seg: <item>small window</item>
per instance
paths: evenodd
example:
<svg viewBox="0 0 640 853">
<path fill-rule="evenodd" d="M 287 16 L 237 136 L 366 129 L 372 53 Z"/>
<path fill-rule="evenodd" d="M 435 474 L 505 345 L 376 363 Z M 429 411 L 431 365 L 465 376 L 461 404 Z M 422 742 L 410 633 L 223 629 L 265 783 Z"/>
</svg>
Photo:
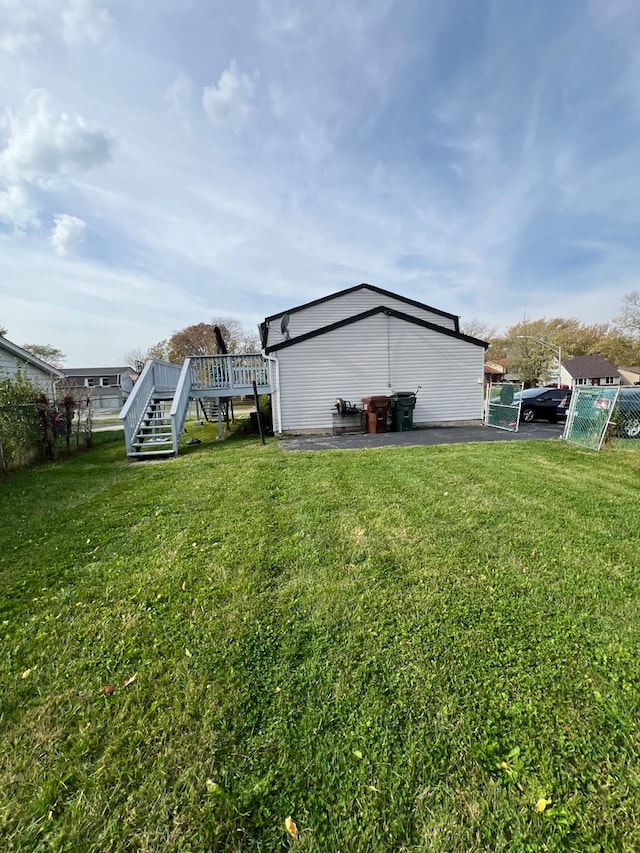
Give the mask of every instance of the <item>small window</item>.
<svg viewBox="0 0 640 853">
<path fill-rule="evenodd" d="M 92 387 L 94 384 L 94 378 L 92 377 L 88 377 L 86 378 L 85 379 L 85 387 Z"/>
<path fill-rule="evenodd" d="M 109 377 L 101 377 L 100 381 L 100 385 L 101 387 L 105 387 L 109 386 L 110 382 Z"/>
</svg>

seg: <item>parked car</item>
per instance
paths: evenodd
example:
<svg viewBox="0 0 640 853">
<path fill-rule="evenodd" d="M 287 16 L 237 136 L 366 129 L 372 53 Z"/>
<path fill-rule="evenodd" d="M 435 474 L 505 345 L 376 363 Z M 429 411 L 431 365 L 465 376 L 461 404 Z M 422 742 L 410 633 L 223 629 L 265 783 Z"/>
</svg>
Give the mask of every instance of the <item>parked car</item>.
<svg viewBox="0 0 640 853">
<path fill-rule="evenodd" d="M 625 438 L 640 438 L 640 387 L 622 387 L 619 393 L 616 408 L 611 419 L 617 424 L 618 435 Z M 570 406 L 572 391 L 569 389 L 565 391 L 565 396 L 558 407 L 558 417 L 566 417 Z M 608 399 L 596 397 L 593 403 L 595 409 L 608 409 L 610 404 Z"/>
<path fill-rule="evenodd" d="M 528 423 L 538 419 L 543 419 L 555 423 L 558 418 L 558 405 L 566 394 L 566 389 L 551 387 L 538 387 L 524 390 L 515 394 L 513 400 L 514 404 L 521 403 L 520 419 Z"/>
</svg>

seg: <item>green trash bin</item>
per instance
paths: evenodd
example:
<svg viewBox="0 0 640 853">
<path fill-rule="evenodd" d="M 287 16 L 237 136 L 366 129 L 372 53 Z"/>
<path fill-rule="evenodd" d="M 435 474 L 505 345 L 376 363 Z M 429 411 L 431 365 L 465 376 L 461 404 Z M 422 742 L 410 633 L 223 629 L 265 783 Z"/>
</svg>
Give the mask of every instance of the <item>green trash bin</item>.
<svg viewBox="0 0 640 853">
<path fill-rule="evenodd" d="M 416 403 L 416 394 L 413 392 L 396 392 L 390 397 L 391 420 L 391 427 L 394 432 L 413 430 L 413 413 Z"/>
</svg>

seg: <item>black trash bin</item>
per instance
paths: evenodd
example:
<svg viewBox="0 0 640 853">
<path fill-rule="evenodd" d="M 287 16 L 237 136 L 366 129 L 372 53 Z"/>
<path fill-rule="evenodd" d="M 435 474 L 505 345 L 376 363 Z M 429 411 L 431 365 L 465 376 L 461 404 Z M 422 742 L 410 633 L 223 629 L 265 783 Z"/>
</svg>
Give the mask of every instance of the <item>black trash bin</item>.
<svg viewBox="0 0 640 853">
<path fill-rule="evenodd" d="M 392 431 L 408 431 L 413 429 L 413 413 L 416 403 L 416 394 L 413 392 L 396 392 L 390 397 L 391 420 Z"/>
</svg>

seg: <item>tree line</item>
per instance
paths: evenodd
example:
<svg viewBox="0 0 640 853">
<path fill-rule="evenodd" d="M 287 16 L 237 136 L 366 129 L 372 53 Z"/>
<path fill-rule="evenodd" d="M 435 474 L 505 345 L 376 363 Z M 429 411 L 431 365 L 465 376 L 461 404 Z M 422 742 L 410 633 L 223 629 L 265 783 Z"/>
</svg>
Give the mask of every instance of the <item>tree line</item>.
<svg viewBox="0 0 640 853">
<path fill-rule="evenodd" d="M 563 361 L 582 355 L 600 355 L 614 366 L 619 367 L 640 365 L 640 291 L 635 290 L 624 296 L 618 315 L 610 322 L 594 324 L 585 324 L 574 318 L 552 318 L 526 319 L 511 326 L 501 333 L 482 321 L 472 320 L 461 326 L 464 333 L 491 343 L 485 359 L 504 364 L 510 373 L 515 373 L 528 384 L 543 381 L 550 371 L 550 365 L 557 362 L 557 354 L 561 352 Z"/>
<path fill-rule="evenodd" d="M 518 373 L 525 381 L 535 383 L 549 373 L 549 366 L 554 357 L 553 349 L 561 349 L 563 360 L 582 355 L 601 355 L 616 367 L 640 365 L 640 291 L 634 290 L 624 296 L 618 315 L 610 322 L 587 325 L 574 318 L 546 318 L 522 320 L 501 333 L 483 321 L 471 320 L 461 325 L 464 333 L 491 343 L 485 359 L 506 363 L 510 372 Z M 148 358 L 155 358 L 181 365 L 188 356 L 216 354 L 219 350 L 214 328 L 218 327 L 229 353 L 257 352 L 261 349 L 258 334 L 245 328 L 238 319 L 229 316 L 212 318 L 209 323 L 203 322 L 185 327 L 146 349 L 132 349 L 124 357 L 127 364 L 134 367 L 143 365 Z M 22 348 L 60 369 L 66 356 L 58 348 L 48 345 L 26 344 Z M 6 335 L 8 330 L 0 324 L 0 335 Z"/>
</svg>

